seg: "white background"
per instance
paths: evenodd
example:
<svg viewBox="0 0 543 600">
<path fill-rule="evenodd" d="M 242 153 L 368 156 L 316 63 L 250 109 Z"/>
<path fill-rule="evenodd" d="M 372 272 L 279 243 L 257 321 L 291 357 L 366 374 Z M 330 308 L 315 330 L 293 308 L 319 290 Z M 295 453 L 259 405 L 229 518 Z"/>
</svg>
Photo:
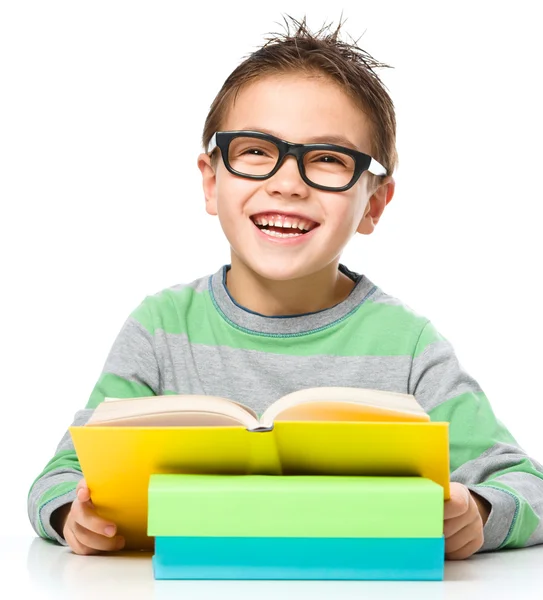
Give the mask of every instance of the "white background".
<svg viewBox="0 0 543 600">
<path fill-rule="evenodd" d="M 3 320 L 1 354 L 1 507 L 3 534 L 32 534 L 25 509 L 29 486 L 48 461 L 77 410 L 85 405 L 123 321 L 146 295 L 215 271 L 230 258 L 217 220 L 205 213 L 197 162 L 204 119 L 214 97 L 229 72 L 272 31 L 280 31 L 284 12 L 300 18 L 306 10 L 311 29 L 346 16 L 345 30 L 377 59 L 395 68 L 379 71 L 397 106 L 399 164 L 396 193 L 373 235 L 354 238 L 341 260 L 426 317 L 452 342 L 463 365 L 483 387 L 497 414 L 528 453 L 543 462 L 541 381 L 543 326 L 540 298 L 542 194 L 540 180 L 542 125 L 541 63 L 543 48 L 537 2 L 364 2 L 171 2 L 69 1 L 0 2 L 0 94 L 1 308 Z"/>
</svg>

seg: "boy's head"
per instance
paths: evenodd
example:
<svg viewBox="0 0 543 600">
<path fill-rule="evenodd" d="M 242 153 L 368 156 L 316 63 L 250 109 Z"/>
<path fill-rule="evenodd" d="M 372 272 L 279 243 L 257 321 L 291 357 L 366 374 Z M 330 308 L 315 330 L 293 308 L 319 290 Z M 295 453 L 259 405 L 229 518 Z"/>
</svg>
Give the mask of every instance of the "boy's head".
<svg viewBox="0 0 543 600">
<path fill-rule="evenodd" d="M 362 50 L 339 39 L 340 26 L 332 32 L 325 28 L 313 35 L 304 22 L 293 21 L 297 31 L 273 37 L 237 67 L 227 79 L 213 102 L 206 120 L 202 140 L 206 153 L 200 155 L 198 164 L 202 173 L 207 212 L 218 216 L 232 249 L 232 264 L 241 261 L 245 267 L 267 279 L 288 280 L 310 275 L 328 267 L 336 269 L 341 251 L 355 232 L 370 234 L 394 192 L 393 173 L 397 163 L 394 105 L 373 68 L 388 66 L 377 62 Z M 286 145 L 284 141 L 296 144 L 316 143 L 329 145 L 304 148 Z"/>
</svg>

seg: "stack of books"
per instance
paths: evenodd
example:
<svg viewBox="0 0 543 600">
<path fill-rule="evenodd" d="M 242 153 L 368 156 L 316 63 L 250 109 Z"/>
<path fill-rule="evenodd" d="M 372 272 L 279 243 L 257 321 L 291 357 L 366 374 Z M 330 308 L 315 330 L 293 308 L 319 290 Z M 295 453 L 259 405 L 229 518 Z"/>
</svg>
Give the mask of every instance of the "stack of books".
<svg viewBox="0 0 543 600">
<path fill-rule="evenodd" d="M 303 388 L 277 399 L 259 416 L 248 406 L 227 398 L 196 395 L 168 395 L 137 398 L 105 398 L 85 425 L 69 428 L 95 506 L 102 517 L 115 523 L 129 550 L 152 550 L 155 578 L 288 579 L 443 579 L 444 563 L 443 508 L 450 495 L 448 422 L 433 422 L 413 395 L 383 390 L 342 387 Z"/>
<path fill-rule="evenodd" d="M 155 538 L 153 569 L 155 579 L 225 579 L 412 580 L 442 580 L 444 573 L 444 548 L 443 525 L 444 491 L 442 486 L 425 477 L 371 476 L 303 476 L 172 474 L 155 474 L 150 477 L 148 496 L 148 535 Z"/>
</svg>

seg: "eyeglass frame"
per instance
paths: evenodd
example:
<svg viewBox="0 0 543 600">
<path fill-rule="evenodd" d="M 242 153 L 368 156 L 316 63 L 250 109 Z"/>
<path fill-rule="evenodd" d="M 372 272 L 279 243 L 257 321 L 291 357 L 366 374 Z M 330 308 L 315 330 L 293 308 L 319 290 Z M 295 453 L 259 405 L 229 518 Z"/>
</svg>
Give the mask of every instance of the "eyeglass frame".
<svg viewBox="0 0 543 600">
<path fill-rule="evenodd" d="M 368 171 L 377 176 L 385 176 L 387 172 L 386 168 L 375 159 L 369 155 L 351 148 L 333 144 L 319 143 L 302 144 L 289 142 L 267 133 L 245 130 L 237 130 L 233 131 L 218 131 L 214 133 L 209 142 L 207 154 L 211 155 L 218 146 L 226 168 L 232 174 L 249 179 L 264 180 L 271 178 L 280 168 L 285 158 L 290 155 L 296 158 L 300 176 L 307 185 L 321 190 L 339 192 L 346 191 L 355 185 L 363 172 Z M 231 141 L 236 138 L 246 136 L 269 141 L 275 144 L 279 151 L 277 163 L 270 173 L 263 175 L 250 175 L 236 171 L 231 165 L 228 158 L 228 151 Z M 341 187 L 334 187 L 317 184 L 308 179 L 303 161 L 305 154 L 315 150 L 326 150 L 345 153 L 354 159 L 355 165 L 353 176 L 349 183 Z"/>
</svg>

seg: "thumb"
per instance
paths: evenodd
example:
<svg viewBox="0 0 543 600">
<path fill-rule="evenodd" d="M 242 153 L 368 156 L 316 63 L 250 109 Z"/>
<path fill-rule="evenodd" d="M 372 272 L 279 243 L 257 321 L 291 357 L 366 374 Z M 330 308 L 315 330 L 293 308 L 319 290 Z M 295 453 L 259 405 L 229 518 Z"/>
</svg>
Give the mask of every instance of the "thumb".
<svg viewBox="0 0 543 600">
<path fill-rule="evenodd" d="M 462 484 L 455 482 L 450 484 L 450 499 L 444 502 L 444 520 L 454 518 L 465 514 L 469 508 L 470 502 L 470 494 L 468 488 Z"/>
<path fill-rule="evenodd" d="M 84 479 L 82 479 L 78 484 L 76 488 L 76 496 L 81 503 L 90 501 L 91 496 L 90 495 L 90 491 Z"/>
</svg>

